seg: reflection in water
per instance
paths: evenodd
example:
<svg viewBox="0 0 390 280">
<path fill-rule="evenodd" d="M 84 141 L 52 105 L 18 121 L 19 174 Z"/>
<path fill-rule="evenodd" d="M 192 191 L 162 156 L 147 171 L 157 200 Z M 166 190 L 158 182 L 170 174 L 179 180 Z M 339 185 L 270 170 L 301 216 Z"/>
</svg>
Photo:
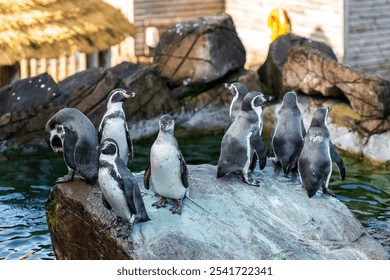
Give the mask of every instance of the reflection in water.
<svg viewBox="0 0 390 280">
<path fill-rule="evenodd" d="M 0 259 L 55 259 L 47 227 L 45 213 L 45 203 L 56 178 L 67 173 L 66 168 L 61 158 L 50 155 L 40 158 L 35 158 L 1 161 L 0 162 Z M 365 165 L 362 161 L 347 157 L 343 155 L 347 171 L 347 178 L 344 182 L 340 180 L 338 171 L 335 167 L 330 183 L 330 187 L 336 194 L 338 199 L 347 205 L 360 221 L 367 227 L 369 232 L 385 246 L 390 253 L 390 179 L 389 170 Z M 223 134 L 219 132 L 200 136 L 186 136 L 179 129 L 175 133 L 182 152 L 188 164 L 199 164 L 203 163 L 216 164 L 219 156 L 221 139 Z M 143 171 L 147 165 L 150 149 L 155 137 L 134 143 L 135 149 L 135 160 L 130 169 L 134 172 Z"/>
</svg>

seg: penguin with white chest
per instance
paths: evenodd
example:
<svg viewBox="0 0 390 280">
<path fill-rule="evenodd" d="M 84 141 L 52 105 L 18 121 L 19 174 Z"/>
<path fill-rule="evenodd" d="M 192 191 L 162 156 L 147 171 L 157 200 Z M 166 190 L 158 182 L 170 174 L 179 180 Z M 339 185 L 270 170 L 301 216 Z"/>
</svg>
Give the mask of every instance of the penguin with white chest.
<svg viewBox="0 0 390 280">
<path fill-rule="evenodd" d="M 132 98 L 136 96 L 136 93 L 127 91 L 120 88 L 118 88 L 111 91 L 107 98 L 107 109 L 103 117 L 99 126 L 98 133 L 98 140 L 100 144 L 104 139 L 110 138 L 114 139 L 117 143 L 119 148 L 119 154 L 121 159 L 127 164 L 130 156 L 130 162 L 132 162 L 134 154 L 133 146 L 128 127 L 125 114 L 122 107 L 123 103 L 126 99 Z"/>
<path fill-rule="evenodd" d="M 224 83 L 225 88 L 229 89 L 231 93 L 233 96 L 229 109 L 229 117 L 232 119 L 226 128 L 225 133 L 227 130 L 233 122 L 236 117 L 241 110 L 242 103 L 244 98 L 249 91 L 247 87 L 243 84 L 239 82 L 235 82 L 231 83 Z M 249 168 L 252 172 L 255 169 L 257 161 L 257 156 L 255 152 L 253 155 L 252 161 Z"/>
<path fill-rule="evenodd" d="M 321 107 L 316 110 L 314 114 L 309 128 L 305 137 L 304 145 L 298 161 L 298 170 L 302 185 L 303 185 L 310 199 L 321 188 L 323 189 L 323 193 L 335 196 L 335 195 L 328 187 L 332 171 L 332 161 L 335 162 L 339 170 L 342 180 L 345 180 L 345 167 L 342 159 L 334 148 L 330 138 L 330 134 L 326 123 L 327 115 L 331 108 L 325 107 Z"/>
<path fill-rule="evenodd" d="M 273 96 L 267 96 L 259 92 L 252 91 L 246 94 L 242 103 L 241 109 L 231 125 L 224 135 L 221 142 L 221 151 L 217 166 L 217 178 L 222 177 L 229 173 L 241 173 L 243 178 L 244 182 L 250 185 L 259 186 L 259 182 L 248 177 L 249 167 L 255 152 L 259 160 L 259 167 L 262 171 L 266 164 L 266 155 L 263 141 L 261 136 L 262 128 L 262 109 L 261 105 L 269 101 L 273 100 Z"/>
<path fill-rule="evenodd" d="M 88 118 L 80 111 L 74 108 L 64 108 L 52 116 L 48 121 L 45 127 L 46 140 L 48 144 L 56 154 L 60 155 L 64 160 L 68 168 L 68 174 L 55 180 L 60 183 L 71 181 L 75 179 L 82 179 L 93 185 L 96 181 L 98 177 L 98 153 L 96 148 L 98 144 L 96 129 Z"/>
<path fill-rule="evenodd" d="M 159 125 L 160 129 L 158 136 L 151 148 L 150 161 L 146 169 L 144 176 L 144 184 L 146 189 L 149 189 L 151 184 L 153 185 L 156 192 L 160 196 L 160 200 L 151 205 L 158 208 L 166 206 L 167 198 L 176 200 L 176 204 L 170 209 L 173 214 L 181 214 L 182 210 L 182 201 L 189 186 L 188 181 L 188 171 L 186 163 L 180 150 L 176 139 L 174 136 L 174 121 L 172 117 L 168 115 L 163 115 L 160 119 Z"/>
<path fill-rule="evenodd" d="M 282 105 L 277 114 L 276 120 L 271 130 L 269 146 L 271 152 L 273 151 L 276 158 L 275 163 L 281 166 L 285 174 L 288 175 L 290 171 L 296 168 L 298 158 L 302 149 L 306 132 L 300 110 L 298 106 L 298 100 L 295 92 L 287 92 L 284 96 Z"/>
<path fill-rule="evenodd" d="M 136 180 L 131 172 L 123 161 L 119 156 L 119 147 L 114 139 L 106 138 L 99 145 L 99 174 L 98 178 L 99 184 L 103 197 L 103 203 L 108 210 L 113 210 L 117 216 L 117 220 L 123 220 L 128 222 L 129 228 L 128 232 L 121 233 L 117 236 L 127 237 L 130 233 L 130 228 L 135 221 L 144 222 L 150 220 L 148 216 L 138 184 Z"/>
</svg>

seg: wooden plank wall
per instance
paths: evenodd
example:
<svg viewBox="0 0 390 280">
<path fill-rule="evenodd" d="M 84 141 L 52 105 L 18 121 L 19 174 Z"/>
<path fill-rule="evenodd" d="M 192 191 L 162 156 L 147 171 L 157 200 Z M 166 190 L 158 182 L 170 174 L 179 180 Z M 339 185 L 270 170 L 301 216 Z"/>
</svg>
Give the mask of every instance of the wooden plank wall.
<svg viewBox="0 0 390 280">
<path fill-rule="evenodd" d="M 380 74 L 386 77 L 390 77 L 390 0 L 346 0 L 347 8 L 346 13 L 347 22 L 346 29 L 346 50 L 345 63 L 364 71 Z"/>
<path fill-rule="evenodd" d="M 343 37 L 344 29 L 344 17 L 343 6 L 344 0 L 291 0 L 287 1 L 279 0 L 259 0 L 255 1 L 235 0 L 225 0 L 226 6 L 226 12 L 232 16 L 238 33 L 247 51 L 247 64 L 255 64 L 264 61 L 269 49 L 271 32 L 267 25 L 268 16 L 272 9 L 277 8 L 282 8 L 286 10 L 291 21 L 292 30 L 295 34 L 321 41 L 328 43 L 333 49 L 339 59 L 343 60 L 344 50 L 344 41 Z"/>
<path fill-rule="evenodd" d="M 166 29 L 178 22 L 190 20 L 209 15 L 223 12 L 224 8 L 224 0 L 210 0 L 206 1 L 192 0 L 134 0 L 134 23 L 137 28 L 137 34 L 135 38 L 135 56 L 146 56 L 150 55 L 149 51 L 145 43 L 145 31 L 147 27 L 156 27 L 161 35 Z"/>
</svg>

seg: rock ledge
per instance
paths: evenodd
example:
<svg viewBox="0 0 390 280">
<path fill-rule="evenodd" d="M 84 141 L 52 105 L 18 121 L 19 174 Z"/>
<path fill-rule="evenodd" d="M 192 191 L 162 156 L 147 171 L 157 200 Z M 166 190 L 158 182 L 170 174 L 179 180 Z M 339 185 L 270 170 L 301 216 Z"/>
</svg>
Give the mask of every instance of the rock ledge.
<svg viewBox="0 0 390 280">
<path fill-rule="evenodd" d="M 116 237 L 117 229 L 106 230 L 102 226 L 112 218 L 102 204 L 100 191 L 80 181 L 64 184 L 59 184 L 54 187 L 47 204 L 47 218 L 55 253 L 58 259 L 140 259 L 144 260 L 163 259 L 389 259 L 388 254 L 380 244 L 371 237 L 344 204 L 334 198 L 319 193 L 310 200 L 295 178 L 287 178 L 276 173 L 272 164 L 269 160 L 267 166 L 262 172 L 258 171 L 254 176 L 258 177 L 262 183 L 261 187 L 257 188 L 243 184 L 240 178 L 232 175 L 216 180 L 216 166 L 206 165 L 189 166 L 190 178 L 190 199 L 185 200 L 182 216 L 174 215 L 167 209 L 156 209 L 150 206 L 157 199 L 153 193 L 141 188 L 151 221 L 135 225 L 131 236 L 127 241 Z M 137 172 L 136 177 L 141 187 L 143 174 Z"/>
</svg>

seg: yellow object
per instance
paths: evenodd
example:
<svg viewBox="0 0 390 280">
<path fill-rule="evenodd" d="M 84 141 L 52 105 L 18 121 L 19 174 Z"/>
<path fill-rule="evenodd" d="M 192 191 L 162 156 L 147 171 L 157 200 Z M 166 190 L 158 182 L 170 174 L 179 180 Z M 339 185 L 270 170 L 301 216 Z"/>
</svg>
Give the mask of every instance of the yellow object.
<svg viewBox="0 0 390 280">
<path fill-rule="evenodd" d="M 271 40 L 273 41 L 280 36 L 289 33 L 291 30 L 290 21 L 288 17 L 287 13 L 284 9 L 276 8 L 278 9 L 273 9 L 269 15 L 268 20 L 268 26 L 271 30 L 272 34 L 271 36 Z"/>
</svg>

